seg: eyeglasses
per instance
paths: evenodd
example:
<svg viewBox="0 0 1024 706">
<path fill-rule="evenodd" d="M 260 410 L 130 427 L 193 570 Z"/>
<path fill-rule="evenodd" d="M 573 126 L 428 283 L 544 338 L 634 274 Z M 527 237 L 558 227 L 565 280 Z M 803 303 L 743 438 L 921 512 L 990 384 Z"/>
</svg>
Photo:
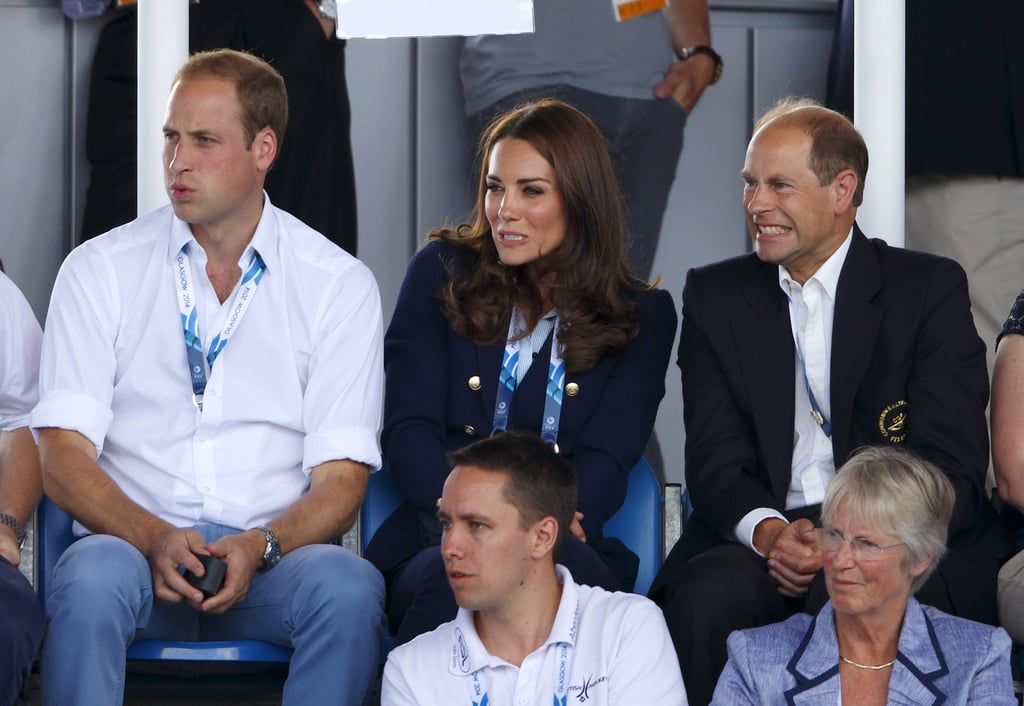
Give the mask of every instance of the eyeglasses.
<svg viewBox="0 0 1024 706">
<path fill-rule="evenodd" d="M 861 537 L 852 537 L 848 539 L 843 536 L 841 532 L 832 528 L 826 528 L 821 531 L 821 545 L 822 551 L 832 554 L 837 553 L 843 544 L 848 543 L 852 556 L 858 560 L 864 560 L 879 559 L 886 551 L 906 544 L 901 542 L 888 545 L 880 545 L 872 540 Z"/>
</svg>

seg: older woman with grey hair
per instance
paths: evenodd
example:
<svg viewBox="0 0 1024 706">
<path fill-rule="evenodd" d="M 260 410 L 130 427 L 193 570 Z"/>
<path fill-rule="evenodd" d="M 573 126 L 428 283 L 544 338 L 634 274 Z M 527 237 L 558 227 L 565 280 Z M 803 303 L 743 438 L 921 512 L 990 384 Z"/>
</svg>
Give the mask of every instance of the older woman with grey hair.
<svg viewBox="0 0 1024 706">
<path fill-rule="evenodd" d="M 946 546 L 947 527 L 955 499 L 952 485 L 932 464 L 897 448 L 869 447 L 855 453 L 829 485 L 822 508 L 822 527 L 819 532 L 828 602 L 816 616 L 798 614 L 781 623 L 732 633 L 728 640 L 729 660 L 718 682 L 712 703 L 721 705 L 798 703 L 833 704 L 1016 704 L 1009 661 L 1011 642 L 1004 630 L 952 616 L 917 602 L 913 595 L 937 566 Z"/>
</svg>

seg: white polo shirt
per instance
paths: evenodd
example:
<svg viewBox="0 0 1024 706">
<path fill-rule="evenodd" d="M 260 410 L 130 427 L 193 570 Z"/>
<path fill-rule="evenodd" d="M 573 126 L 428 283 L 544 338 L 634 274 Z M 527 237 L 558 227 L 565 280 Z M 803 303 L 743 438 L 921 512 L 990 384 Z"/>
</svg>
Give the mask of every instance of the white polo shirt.
<svg viewBox="0 0 1024 706">
<path fill-rule="evenodd" d="M 38 370 L 42 332 L 38 322 L 26 299 L 14 283 L 4 274 L 0 272 L 0 431 L 11 431 L 28 425 L 30 412 L 38 399 Z"/>
<path fill-rule="evenodd" d="M 554 702 L 555 680 L 563 664 L 568 674 L 566 704 L 585 703 L 589 706 L 686 706 L 687 699 L 675 651 L 660 609 L 643 596 L 575 584 L 568 570 L 560 565 L 555 568 L 564 589 L 549 639 L 518 667 L 487 653 L 476 632 L 471 611 L 460 609 L 456 619 L 391 651 L 384 669 L 381 706 L 480 706 L 484 701 L 491 706 L 546 706 Z M 562 646 L 568 646 L 568 658 L 561 658 Z"/>
<path fill-rule="evenodd" d="M 99 465 L 133 501 L 176 526 L 212 523 L 242 529 L 266 523 L 308 490 L 310 470 L 328 460 L 349 459 L 377 468 L 381 464 L 377 435 L 381 419 L 383 373 L 381 308 L 376 283 L 367 267 L 286 212 L 274 208 L 265 194 L 263 215 L 239 263 L 245 273 L 255 248 L 267 267 L 245 314 L 210 370 L 202 410 L 195 405 L 178 298 L 179 281 L 176 258 L 186 244 L 204 351 L 236 310 L 234 291 L 221 304 L 205 272 L 206 256 L 186 225 L 166 206 L 76 248 L 63 263 L 55 284 L 46 325 L 40 369 L 40 402 L 31 415 L 32 428 L 55 427 L 79 431 L 96 446 Z"/>
</svg>

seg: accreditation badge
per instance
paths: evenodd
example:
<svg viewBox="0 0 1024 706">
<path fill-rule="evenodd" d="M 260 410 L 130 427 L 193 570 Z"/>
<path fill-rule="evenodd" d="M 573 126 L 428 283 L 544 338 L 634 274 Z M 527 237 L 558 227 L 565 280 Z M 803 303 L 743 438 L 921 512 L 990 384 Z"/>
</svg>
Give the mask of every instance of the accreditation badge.
<svg viewBox="0 0 1024 706">
<path fill-rule="evenodd" d="M 622 22 L 644 14 L 664 9 L 668 5 L 668 0 L 612 0 L 612 4 L 618 21 Z"/>
</svg>

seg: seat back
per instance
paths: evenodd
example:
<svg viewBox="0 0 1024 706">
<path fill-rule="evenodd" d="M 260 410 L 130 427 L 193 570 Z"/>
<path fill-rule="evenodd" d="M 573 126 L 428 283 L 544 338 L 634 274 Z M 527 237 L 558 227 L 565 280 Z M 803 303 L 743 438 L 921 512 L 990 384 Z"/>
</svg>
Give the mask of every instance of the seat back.
<svg viewBox="0 0 1024 706">
<path fill-rule="evenodd" d="M 662 508 L 664 501 L 659 482 L 649 463 L 642 457 L 629 474 L 627 494 L 622 507 L 604 525 L 604 535 L 618 538 L 640 558 L 640 566 L 634 592 L 646 594 L 660 565 L 662 557 Z M 361 515 L 361 533 L 364 549 L 381 523 L 391 514 L 401 501 L 402 495 L 391 483 L 386 467 L 370 475 Z"/>
<path fill-rule="evenodd" d="M 638 555 L 640 562 L 634 593 L 646 595 L 661 564 L 663 554 L 662 515 L 664 500 L 660 484 L 651 465 L 642 457 L 629 473 L 626 497 L 620 509 L 603 526 L 605 536 L 617 538 Z"/>
<path fill-rule="evenodd" d="M 247 640 L 204 642 L 190 642 L 146 639 L 134 641 L 128 648 L 127 655 L 129 660 L 168 660 L 198 662 L 261 662 L 288 663 L 294 650 L 288 647 L 256 640 Z M 48 499 L 44 497 L 37 511 L 39 536 L 37 544 L 39 595 L 44 607 L 51 593 L 54 569 L 62 553 L 74 540 L 71 517 Z"/>
<path fill-rule="evenodd" d="M 374 534 L 386 518 L 390 516 L 401 502 L 403 496 L 391 482 L 386 465 L 378 471 L 370 474 L 366 491 L 360 514 L 360 529 L 362 541 L 361 551 L 365 554 L 365 549 Z"/>
</svg>

